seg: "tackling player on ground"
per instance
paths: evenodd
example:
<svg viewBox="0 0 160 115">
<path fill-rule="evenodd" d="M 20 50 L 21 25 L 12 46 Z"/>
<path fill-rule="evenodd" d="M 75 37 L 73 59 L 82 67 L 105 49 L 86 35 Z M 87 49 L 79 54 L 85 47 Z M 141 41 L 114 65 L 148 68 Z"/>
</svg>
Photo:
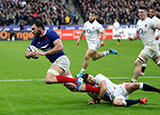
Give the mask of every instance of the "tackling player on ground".
<svg viewBox="0 0 160 115">
<path fill-rule="evenodd" d="M 118 85 L 109 80 L 107 77 L 101 74 L 97 74 L 96 77 L 91 76 L 93 75 L 88 74 L 84 74 L 82 77 L 84 82 L 93 86 L 100 87 L 100 90 L 98 95 L 95 95 L 95 93 L 89 93 L 89 95 L 94 99 L 94 103 L 93 101 L 89 101 L 89 104 L 94 104 L 98 101 L 100 103 L 101 103 L 100 100 L 103 99 L 104 99 L 104 95 L 106 92 L 107 91 L 110 96 L 109 97 L 110 103 L 111 101 L 113 105 L 118 106 L 128 106 L 133 105 L 138 103 L 143 104 L 147 104 L 148 99 L 145 97 L 140 99 L 134 100 L 132 100 L 128 99 L 128 96 L 133 92 L 139 89 L 143 90 L 144 91 L 149 91 L 156 92 L 160 93 L 160 89 L 154 87 L 144 83 L 126 83 L 120 84 Z M 81 90 L 81 87 L 80 88 Z"/>
</svg>

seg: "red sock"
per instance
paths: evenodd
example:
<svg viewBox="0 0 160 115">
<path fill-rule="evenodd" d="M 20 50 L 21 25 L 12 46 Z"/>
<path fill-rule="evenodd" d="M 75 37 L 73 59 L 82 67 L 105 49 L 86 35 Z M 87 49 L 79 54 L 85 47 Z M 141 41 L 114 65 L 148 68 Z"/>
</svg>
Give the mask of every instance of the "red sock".
<svg viewBox="0 0 160 115">
<path fill-rule="evenodd" d="M 99 93 L 100 89 L 100 87 L 95 87 L 88 84 L 85 84 L 86 92 L 95 92 Z"/>
<path fill-rule="evenodd" d="M 78 79 L 76 78 L 72 78 L 61 75 L 58 75 L 56 76 L 58 83 L 71 82 L 73 82 Z"/>
</svg>

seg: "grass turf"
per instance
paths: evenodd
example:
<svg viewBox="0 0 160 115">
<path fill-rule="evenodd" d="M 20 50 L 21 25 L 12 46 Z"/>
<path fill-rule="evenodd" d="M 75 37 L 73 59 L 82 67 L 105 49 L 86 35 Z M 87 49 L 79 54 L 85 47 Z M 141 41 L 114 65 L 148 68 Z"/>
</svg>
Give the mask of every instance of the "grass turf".
<svg viewBox="0 0 160 115">
<path fill-rule="evenodd" d="M 160 115 L 160 105 L 159 101 L 160 95 L 157 93 L 147 92 L 141 91 L 137 91 L 130 95 L 130 99 L 138 99 L 146 96 L 149 100 L 148 105 L 142 106 L 136 105 L 129 107 L 116 107 L 109 104 L 95 105 L 88 105 L 87 102 L 89 98 L 86 93 L 71 92 L 64 87 L 63 84 L 57 84 L 47 85 L 42 81 L 36 81 L 36 79 L 44 79 L 46 72 L 51 64 L 46 58 L 42 56 L 37 60 L 31 59 L 27 59 L 23 56 L 26 51 L 26 47 L 30 44 L 31 41 L 16 41 L 12 42 L 4 41 L 0 41 L 0 80 L 30 79 L 33 79 L 33 81 L 15 81 L 5 82 L 0 81 L 0 114 L 9 115 L 39 115 L 62 114 L 77 114 L 100 114 L 98 115 L 106 114 L 111 115 L 115 114 L 132 115 L 132 114 L 137 115 L 142 114 L 151 115 L 149 114 Z M 96 61 L 91 60 L 86 72 L 90 73 L 94 75 L 101 73 L 109 77 L 127 77 L 130 79 L 112 79 L 113 82 L 118 83 L 123 81 L 130 80 L 132 76 L 134 68 L 134 62 L 143 47 L 142 43 L 138 40 L 130 42 L 126 40 L 121 41 L 121 45 L 117 45 L 115 40 L 106 40 L 105 46 L 100 48 L 98 51 L 109 50 L 109 48 L 116 49 L 119 53 L 119 55 L 110 55 L 102 58 Z M 71 63 L 70 69 L 73 75 L 76 75 L 80 71 L 83 61 L 84 57 L 87 47 L 86 41 L 82 39 L 80 46 L 76 46 L 76 40 L 69 40 L 67 41 L 63 41 L 64 47 L 64 51 L 69 58 Z M 149 60 L 145 75 L 146 76 L 160 76 L 160 72 L 159 69 L 153 61 Z M 141 76 L 138 81 L 147 83 L 156 87 L 160 87 L 159 78 L 151 79 L 143 79 L 143 76 Z"/>
</svg>

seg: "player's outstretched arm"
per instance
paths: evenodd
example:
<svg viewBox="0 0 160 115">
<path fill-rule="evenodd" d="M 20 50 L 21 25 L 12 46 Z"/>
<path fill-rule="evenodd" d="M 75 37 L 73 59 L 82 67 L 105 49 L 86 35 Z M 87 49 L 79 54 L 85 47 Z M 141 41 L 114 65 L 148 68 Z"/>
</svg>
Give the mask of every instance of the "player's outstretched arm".
<svg viewBox="0 0 160 115">
<path fill-rule="evenodd" d="M 99 85 L 100 85 L 100 90 L 99 94 L 97 98 L 98 98 L 100 101 L 103 96 L 104 96 L 107 89 L 106 83 L 104 79 L 103 81 L 101 81 Z"/>
<path fill-rule="evenodd" d="M 130 41 L 135 40 L 139 38 L 139 33 L 137 29 L 136 34 L 134 37 L 128 37 L 129 42 Z"/>
<path fill-rule="evenodd" d="M 83 30 L 80 35 L 80 36 L 77 41 L 77 46 L 79 46 L 80 45 L 80 41 L 84 35 L 85 34 L 85 30 Z"/>
<path fill-rule="evenodd" d="M 104 29 L 102 33 L 103 34 L 103 38 L 100 45 L 103 46 L 105 45 L 106 35 L 106 31 Z"/>
</svg>

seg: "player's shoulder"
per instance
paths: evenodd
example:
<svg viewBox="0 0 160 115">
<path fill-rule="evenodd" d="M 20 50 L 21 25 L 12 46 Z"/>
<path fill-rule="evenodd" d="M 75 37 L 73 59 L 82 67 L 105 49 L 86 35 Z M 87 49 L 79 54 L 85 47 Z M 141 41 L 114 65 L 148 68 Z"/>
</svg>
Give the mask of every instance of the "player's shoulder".
<svg viewBox="0 0 160 115">
<path fill-rule="evenodd" d="M 57 33 L 53 30 L 46 30 L 46 34 Z"/>
<path fill-rule="evenodd" d="M 92 23 L 96 25 L 102 25 L 96 20 Z"/>
<path fill-rule="evenodd" d="M 52 30 L 47 30 L 46 35 L 49 36 L 57 36 L 58 35 L 56 31 Z"/>
<path fill-rule="evenodd" d="M 97 74 L 95 78 L 105 78 L 105 76 L 104 75 L 99 73 L 100 74 Z"/>
<path fill-rule="evenodd" d="M 154 21 L 150 18 L 148 17 L 144 20 L 149 23 L 149 22 Z"/>
<path fill-rule="evenodd" d="M 157 17 L 155 16 L 151 19 L 154 21 L 159 21 L 160 23 L 160 19 Z"/>
<path fill-rule="evenodd" d="M 83 24 L 86 25 L 91 24 L 89 23 L 91 22 L 87 21 Z"/>
</svg>

